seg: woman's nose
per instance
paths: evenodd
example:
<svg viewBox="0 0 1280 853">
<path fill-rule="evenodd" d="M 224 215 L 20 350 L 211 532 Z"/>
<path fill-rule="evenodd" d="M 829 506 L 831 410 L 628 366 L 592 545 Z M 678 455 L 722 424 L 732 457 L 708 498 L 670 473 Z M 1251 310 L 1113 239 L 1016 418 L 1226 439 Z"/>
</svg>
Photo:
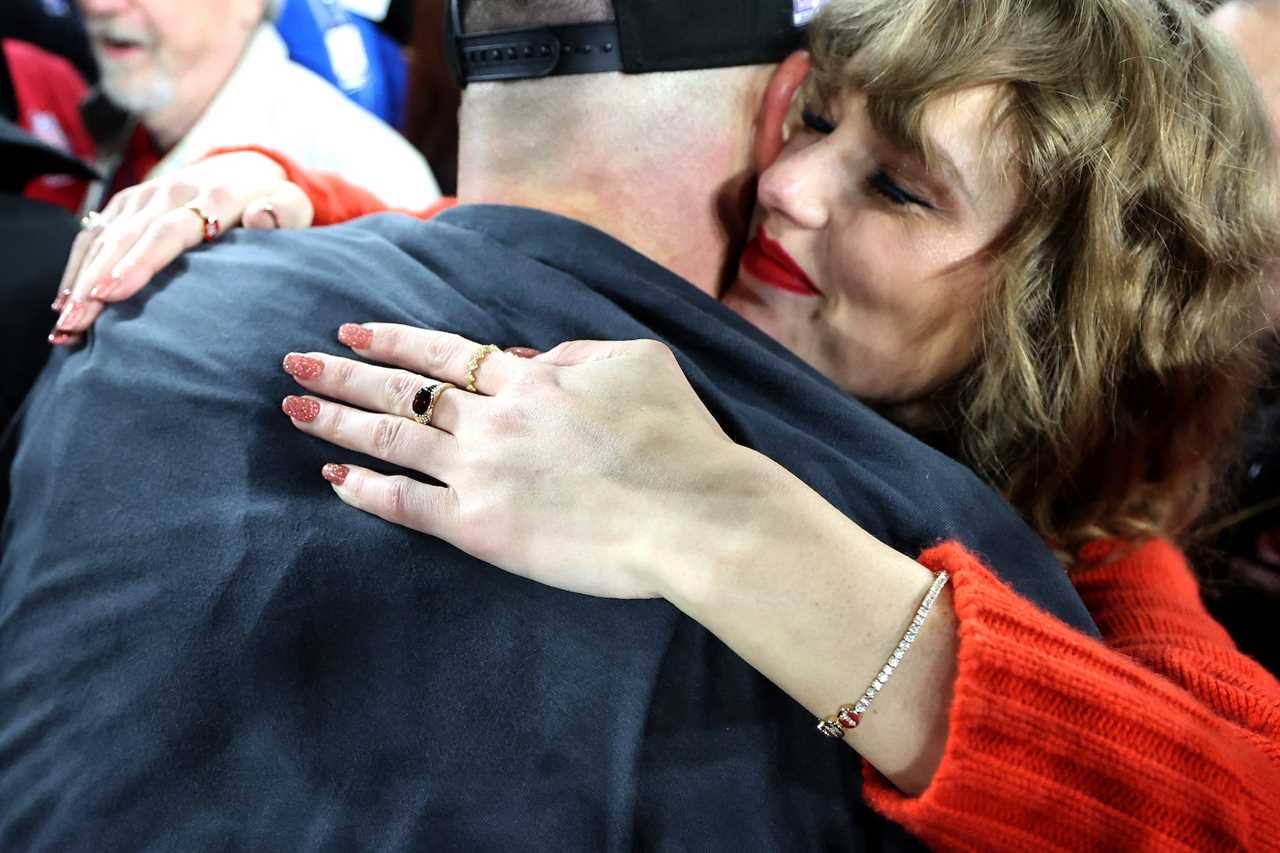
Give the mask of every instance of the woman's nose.
<svg viewBox="0 0 1280 853">
<path fill-rule="evenodd" d="M 772 215 L 785 217 L 801 228 L 820 229 L 827 224 L 830 213 L 830 201 L 838 178 L 831 167 L 827 139 L 819 139 L 797 148 L 793 139 L 791 149 L 784 152 L 761 176 L 758 189 L 758 202 Z"/>
</svg>

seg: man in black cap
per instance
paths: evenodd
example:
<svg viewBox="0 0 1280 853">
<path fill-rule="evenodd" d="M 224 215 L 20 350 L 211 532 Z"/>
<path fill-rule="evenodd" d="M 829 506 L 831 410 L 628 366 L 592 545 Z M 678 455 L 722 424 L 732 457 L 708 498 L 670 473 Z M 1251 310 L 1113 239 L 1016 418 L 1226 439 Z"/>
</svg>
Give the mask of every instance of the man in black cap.
<svg viewBox="0 0 1280 853">
<path fill-rule="evenodd" d="M 85 348 L 56 355 L 29 399 L 0 562 L 0 848 L 13 849 L 849 850 L 906 848 L 911 840 L 861 805 L 856 755 L 816 734 L 812 717 L 704 630 L 664 602 L 597 600 L 530 583 L 340 504 L 316 476 L 330 449 L 299 436 L 275 407 L 294 386 L 278 367 L 284 352 L 330 349 L 339 324 L 370 319 L 458 331 L 471 339 L 546 348 L 569 338 L 662 339 L 676 351 L 694 387 L 731 436 L 780 461 L 879 539 L 911 554 L 945 537 L 973 546 L 1021 592 L 1085 631 L 1093 628 L 1060 568 L 1006 505 L 968 472 L 878 418 L 706 294 L 716 289 L 742 224 L 754 145 L 774 146 L 790 91 L 771 67 L 798 41 L 792 1 L 705 2 L 676 9 L 668 0 L 618 1 L 614 24 L 607 4 L 476 2 L 453 49 L 465 80 L 459 206 L 427 224 L 390 215 L 302 233 L 238 232 L 215 251 L 189 253 L 154 288 L 102 316 Z"/>
</svg>

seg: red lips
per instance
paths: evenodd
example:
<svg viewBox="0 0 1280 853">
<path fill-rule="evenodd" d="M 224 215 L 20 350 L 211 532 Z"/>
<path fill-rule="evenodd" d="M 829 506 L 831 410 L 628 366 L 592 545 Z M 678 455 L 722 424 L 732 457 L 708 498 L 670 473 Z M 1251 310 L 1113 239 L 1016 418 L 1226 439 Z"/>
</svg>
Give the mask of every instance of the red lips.
<svg viewBox="0 0 1280 853">
<path fill-rule="evenodd" d="M 741 265 L 750 275 L 763 283 L 788 292 L 810 296 L 821 295 L 803 269 L 790 257 L 782 246 L 768 236 L 764 229 L 760 228 L 746 246 L 741 259 Z"/>
</svg>

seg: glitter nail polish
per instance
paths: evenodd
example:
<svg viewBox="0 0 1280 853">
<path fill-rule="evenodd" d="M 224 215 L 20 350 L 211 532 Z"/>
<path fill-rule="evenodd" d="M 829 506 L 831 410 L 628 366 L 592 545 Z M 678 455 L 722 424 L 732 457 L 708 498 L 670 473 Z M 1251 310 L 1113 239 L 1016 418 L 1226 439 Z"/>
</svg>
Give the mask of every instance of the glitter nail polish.
<svg viewBox="0 0 1280 853">
<path fill-rule="evenodd" d="M 325 464 L 322 469 L 322 477 L 327 481 L 335 485 L 342 486 L 350 472 L 347 466 L 336 464 Z"/>
<path fill-rule="evenodd" d="M 355 349 L 366 349 L 372 344 L 373 332 L 365 327 L 357 324 L 343 324 L 338 331 L 338 340 L 345 345 Z"/>
<path fill-rule="evenodd" d="M 321 360 L 294 353 L 290 353 L 283 359 L 282 366 L 285 372 L 298 379 L 305 381 L 312 380 L 319 376 L 324 371 L 324 364 Z"/>
<path fill-rule="evenodd" d="M 84 313 L 85 306 L 82 300 L 72 299 L 68 303 L 63 310 L 56 325 L 57 329 L 64 332 L 71 332 L 75 331 L 74 327 Z"/>
<path fill-rule="evenodd" d="M 308 423 L 312 422 L 318 417 L 320 410 L 320 404 L 313 399 L 295 396 L 287 396 L 282 403 L 282 409 L 286 415 L 295 420 Z"/>
</svg>

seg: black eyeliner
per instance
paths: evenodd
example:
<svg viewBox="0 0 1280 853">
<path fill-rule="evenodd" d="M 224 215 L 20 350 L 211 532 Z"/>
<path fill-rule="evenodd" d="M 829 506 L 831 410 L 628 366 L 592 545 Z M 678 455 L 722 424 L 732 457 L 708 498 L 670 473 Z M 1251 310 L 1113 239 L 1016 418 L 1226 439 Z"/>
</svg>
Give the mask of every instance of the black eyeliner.
<svg viewBox="0 0 1280 853">
<path fill-rule="evenodd" d="M 835 131 L 836 127 L 831 121 L 820 115 L 808 109 L 804 109 L 801 114 L 802 120 L 806 127 L 815 132 L 828 135 Z"/>
<path fill-rule="evenodd" d="M 874 189 L 896 204 L 902 205 L 909 204 L 916 204 L 929 209 L 934 209 L 932 204 L 908 192 L 894 182 L 885 170 L 881 169 L 869 178 L 869 182 Z"/>
</svg>

